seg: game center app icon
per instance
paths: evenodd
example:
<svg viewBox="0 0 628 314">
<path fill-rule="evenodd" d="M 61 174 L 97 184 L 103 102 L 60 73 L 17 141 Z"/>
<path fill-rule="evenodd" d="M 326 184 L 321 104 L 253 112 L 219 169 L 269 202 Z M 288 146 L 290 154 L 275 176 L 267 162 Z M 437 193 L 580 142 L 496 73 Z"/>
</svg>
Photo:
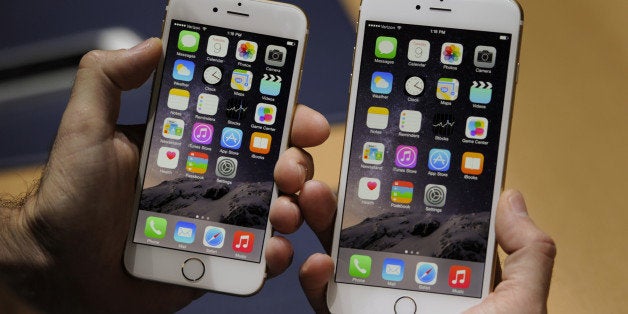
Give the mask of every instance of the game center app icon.
<svg viewBox="0 0 628 314">
<path fill-rule="evenodd" d="M 259 103 L 256 108 L 255 113 L 255 122 L 262 124 L 269 125 L 274 125 L 277 113 L 277 109 L 274 105 L 262 103 Z"/>
<path fill-rule="evenodd" d="M 461 64 L 463 55 L 463 45 L 456 43 L 451 43 L 447 42 L 442 45 L 441 52 L 441 63 L 448 65 L 457 65 Z"/>
<path fill-rule="evenodd" d="M 379 179 L 375 178 L 362 177 L 359 181 L 358 190 L 358 197 L 365 200 L 378 200 L 380 192 L 380 187 L 381 183 Z"/>
<path fill-rule="evenodd" d="M 164 120 L 162 132 L 163 137 L 171 139 L 175 139 L 177 140 L 182 138 L 185 125 L 185 123 L 183 120 L 174 118 L 167 118 Z"/>
<path fill-rule="evenodd" d="M 234 238 L 232 244 L 232 249 L 237 252 L 249 253 L 252 252 L 254 246 L 255 236 L 252 232 L 241 231 L 239 230 L 234 233 Z"/>
<path fill-rule="evenodd" d="M 160 147 L 157 158 L 157 165 L 160 167 L 170 169 L 174 169 L 177 167 L 179 158 L 179 150 L 175 148 L 167 147 Z"/>
<path fill-rule="evenodd" d="M 404 145 L 400 145 L 396 147 L 395 158 L 395 165 L 400 168 L 414 168 L 417 163 L 418 151 L 417 147 L 413 146 Z"/>
<path fill-rule="evenodd" d="M 203 245 L 213 248 L 221 248 L 223 247 L 226 235 L 225 229 L 218 227 L 213 226 L 209 226 L 205 228 L 203 240 Z"/>
<path fill-rule="evenodd" d="M 242 61 L 251 62 L 255 62 L 257 54 L 258 46 L 256 42 L 244 40 L 240 40 L 237 44 L 236 49 L 236 59 Z"/>
<path fill-rule="evenodd" d="M 456 289 L 466 289 L 470 286 L 471 278 L 471 270 L 469 267 L 456 265 L 450 267 L 448 282 L 449 286 Z"/>
<path fill-rule="evenodd" d="M 487 137 L 488 127 L 488 120 L 485 118 L 472 116 L 467 118 L 466 125 L 465 134 L 467 138 L 474 139 L 484 139 Z"/>
</svg>

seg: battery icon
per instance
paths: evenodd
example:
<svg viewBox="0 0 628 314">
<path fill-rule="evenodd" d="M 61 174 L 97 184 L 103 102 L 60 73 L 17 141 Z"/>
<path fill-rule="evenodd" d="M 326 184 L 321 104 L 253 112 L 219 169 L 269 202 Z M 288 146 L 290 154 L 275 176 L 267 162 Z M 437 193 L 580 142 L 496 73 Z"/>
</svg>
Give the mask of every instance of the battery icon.
<svg viewBox="0 0 628 314">
<path fill-rule="evenodd" d="M 296 44 L 292 41 L 288 41 L 287 44 L 289 46 L 293 46 Z"/>
<path fill-rule="evenodd" d="M 500 40 L 508 40 L 508 36 L 504 35 L 501 35 L 500 38 Z"/>
</svg>

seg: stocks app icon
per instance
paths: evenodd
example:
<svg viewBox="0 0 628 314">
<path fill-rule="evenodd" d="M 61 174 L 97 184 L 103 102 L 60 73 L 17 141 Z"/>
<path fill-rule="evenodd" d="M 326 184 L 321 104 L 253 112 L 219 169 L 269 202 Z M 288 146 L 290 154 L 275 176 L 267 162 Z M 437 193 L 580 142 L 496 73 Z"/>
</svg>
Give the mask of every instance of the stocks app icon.
<svg viewBox="0 0 628 314">
<path fill-rule="evenodd" d="M 433 125 L 433 131 L 435 135 L 446 136 L 450 136 L 453 132 L 455 122 L 454 118 L 452 114 L 438 113 L 434 115 L 432 127 Z"/>
<path fill-rule="evenodd" d="M 247 105 L 244 99 L 238 98 L 232 98 L 228 100 L 226 108 L 226 116 L 230 119 L 237 120 L 241 120 L 246 117 Z"/>
</svg>

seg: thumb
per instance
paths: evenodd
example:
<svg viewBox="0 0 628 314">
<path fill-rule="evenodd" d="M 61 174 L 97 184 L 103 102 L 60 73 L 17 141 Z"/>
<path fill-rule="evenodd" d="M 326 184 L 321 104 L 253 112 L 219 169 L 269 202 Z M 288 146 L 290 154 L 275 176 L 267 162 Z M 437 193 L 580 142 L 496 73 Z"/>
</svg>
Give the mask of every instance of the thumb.
<svg viewBox="0 0 628 314">
<path fill-rule="evenodd" d="M 98 142 L 114 135 L 115 129 L 120 107 L 120 100 L 121 92 L 141 86 L 148 78 L 155 68 L 161 55 L 162 47 L 161 41 L 156 38 L 151 38 L 128 50 L 104 51 L 92 51 L 86 54 L 81 60 L 70 100 L 63 117 L 59 130 L 60 137 L 66 134 L 86 136 L 88 140 Z"/>
<path fill-rule="evenodd" d="M 510 302 L 532 309 L 538 305 L 539 312 L 545 312 L 554 261 L 556 254 L 556 248 L 554 240 L 536 226 L 528 214 L 525 202 L 522 194 L 514 190 L 504 191 L 500 199 L 496 216 L 496 237 L 499 244 L 509 256 L 505 260 L 502 276 L 503 280 L 495 289 L 496 296 L 502 293 L 518 296 Z"/>
</svg>

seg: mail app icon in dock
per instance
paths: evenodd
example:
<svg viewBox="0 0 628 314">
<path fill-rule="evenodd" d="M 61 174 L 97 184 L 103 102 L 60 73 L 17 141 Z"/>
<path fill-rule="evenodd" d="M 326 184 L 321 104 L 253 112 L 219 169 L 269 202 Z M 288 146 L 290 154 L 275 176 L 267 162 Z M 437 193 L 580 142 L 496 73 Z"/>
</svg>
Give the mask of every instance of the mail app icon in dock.
<svg viewBox="0 0 628 314">
<path fill-rule="evenodd" d="M 399 259 L 390 258 L 386 258 L 384 261 L 382 271 L 382 279 L 389 281 L 401 281 L 403 278 L 405 265 L 404 267 L 404 261 Z"/>
</svg>

